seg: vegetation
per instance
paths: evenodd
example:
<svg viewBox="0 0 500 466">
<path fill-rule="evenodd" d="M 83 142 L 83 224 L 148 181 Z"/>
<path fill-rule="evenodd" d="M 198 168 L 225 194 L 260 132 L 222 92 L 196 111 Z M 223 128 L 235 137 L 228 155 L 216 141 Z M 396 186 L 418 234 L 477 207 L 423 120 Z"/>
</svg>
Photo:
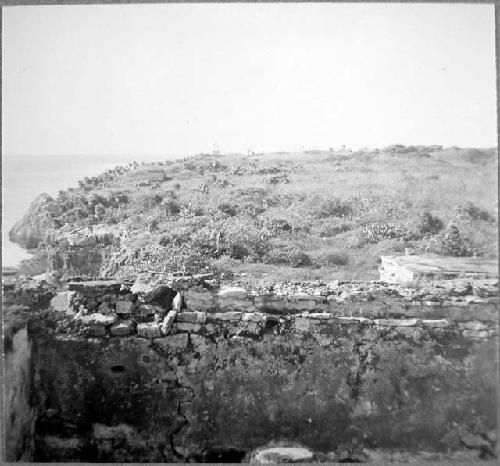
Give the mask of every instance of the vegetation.
<svg viewBox="0 0 500 466">
<path fill-rule="evenodd" d="M 200 155 L 183 159 L 149 164 L 137 163 L 107 171 L 100 176 L 81 180 L 78 188 L 60 192 L 56 198 L 44 197 L 16 228 L 18 239 L 21 231 L 32 243 L 41 240 L 39 251 L 57 248 L 63 231 L 100 226 L 120 228 L 119 238 L 110 244 L 96 246 L 106 253 L 106 264 L 101 273 L 120 275 L 135 274 L 141 271 L 202 271 L 213 270 L 226 273 L 245 273 L 249 279 L 270 275 L 286 279 L 321 278 L 372 279 L 377 277 L 378 257 L 382 254 L 402 254 L 407 247 L 418 253 L 431 252 L 448 255 L 497 257 L 497 150 L 445 148 L 438 146 L 408 146 L 396 145 L 380 150 L 351 153 L 329 150 L 310 153 L 279 153 L 249 156 L 233 155 Z"/>
</svg>

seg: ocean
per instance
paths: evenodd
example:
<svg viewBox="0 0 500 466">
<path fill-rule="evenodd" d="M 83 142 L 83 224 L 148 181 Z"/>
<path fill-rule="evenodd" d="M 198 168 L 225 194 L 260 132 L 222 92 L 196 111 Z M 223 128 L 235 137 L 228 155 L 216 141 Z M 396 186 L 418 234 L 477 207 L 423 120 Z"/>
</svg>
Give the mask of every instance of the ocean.
<svg viewBox="0 0 500 466">
<path fill-rule="evenodd" d="M 118 165 L 124 165 L 135 160 L 139 162 L 145 159 L 131 156 L 8 156 L 2 156 L 2 266 L 16 266 L 22 260 L 30 256 L 25 250 L 9 240 L 8 233 L 14 224 L 26 213 L 32 200 L 43 192 L 55 196 L 59 190 L 77 186 L 79 180 L 87 176 L 95 176 Z M 157 160 L 153 158 L 147 161 Z"/>
</svg>

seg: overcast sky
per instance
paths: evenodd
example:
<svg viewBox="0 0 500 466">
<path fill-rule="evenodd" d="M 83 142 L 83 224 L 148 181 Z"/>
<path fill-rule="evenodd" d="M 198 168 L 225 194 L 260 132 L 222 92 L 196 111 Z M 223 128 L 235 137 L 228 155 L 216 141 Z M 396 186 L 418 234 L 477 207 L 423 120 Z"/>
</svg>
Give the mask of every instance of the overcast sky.
<svg viewBox="0 0 500 466">
<path fill-rule="evenodd" d="M 277 150 L 308 148 L 383 146 L 391 143 L 496 146 L 496 95 L 493 5 L 425 4 L 204 4 L 150 5 L 3 7 L 2 120 L 4 154 L 102 154 L 163 156 L 211 151 L 216 142 L 222 151 Z"/>
</svg>

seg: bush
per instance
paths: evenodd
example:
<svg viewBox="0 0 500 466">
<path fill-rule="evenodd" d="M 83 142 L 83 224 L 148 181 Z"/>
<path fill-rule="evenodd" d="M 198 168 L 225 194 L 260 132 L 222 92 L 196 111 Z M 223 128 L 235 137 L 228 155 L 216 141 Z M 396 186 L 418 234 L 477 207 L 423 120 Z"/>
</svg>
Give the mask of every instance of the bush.
<svg viewBox="0 0 500 466">
<path fill-rule="evenodd" d="M 414 239 L 414 235 L 410 231 L 403 227 L 389 223 L 386 224 L 372 223 L 367 226 L 363 227 L 363 233 L 367 241 L 371 243 L 377 243 L 385 239 L 397 239 L 401 241 L 409 241 Z"/>
<path fill-rule="evenodd" d="M 269 218 L 265 217 L 263 223 L 263 229 L 267 230 L 270 236 L 277 236 L 285 232 L 291 231 L 292 227 L 289 222 L 283 219 L 277 218 Z"/>
<path fill-rule="evenodd" d="M 154 218 L 151 218 L 146 221 L 147 228 L 151 231 L 154 231 L 158 229 L 159 225 L 159 223 L 158 219 Z"/>
<path fill-rule="evenodd" d="M 158 195 L 152 195 L 145 193 L 139 193 L 134 197 L 134 202 L 137 207 L 142 210 L 151 210 L 162 202 L 162 197 Z"/>
<path fill-rule="evenodd" d="M 168 232 L 163 234 L 159 241 L 159 245 L 165 247 L 169 245 L 174 245 L 179 246 L 188 243 L 191 239 L 190 232 L 186 229 L 179 228 L 177 229 L 168 231 Z"/>
<path fill-rule="evenodd" d="M 237 259 L 242 259 L 247 257 L 254 261 L 261 261 L 268 251 L 269 247 L 268 240 L 262 232 L 250 221 L 240 221 L 236 223 L 225 224 L 224 233 L 222 239 L 222 251 L 231 257 Z"/>
<path fill-rule="evenodd" d="M 352 223 L 343 221 L 334 221 L 330 222 L 321 224 L 317 227 L 316 232 L 318 236 L 323 238 L 327 237 L 331 237 L 345 232 L 351 230 L 353 227 Z"/>
<path fill-rule="evenodd" d="M 208 257 L 200 251 L 193 248 L 188 245 L 183 245 L 179 246 L 171 245 L 164 247 L 157 245 L 149 245 L 137 252 L 132 262 L 135 270 L 146 270 L 168 272 L 198 273 L 208 271 L 210 261 L 210 257 Z"/>
<path fill-rule="evenodd" d="M 311 206 L 313 214 L 316 218 L 328 218 L 333 217 L 344 218 L 349 216 L 353 213 L 353 209 L 351 203 L 347 201 L 343 201 L 339 199 L 334 198 L 321 201 L 318 203 L 314 202 L 314 205 Z"/>
<path fill-rule="evenodd" d="M 419 233 L 424 235 L 429 234 L 433 235 L 439 233 L 443 228 L 443 222 L 439 218 L 434 216 L 428 212 L 423 212 L 420 216 L 418 220 L 416 229 Z"/>
<path fill-rule="evenodd" d="M 288 265 L 294 267 L 298 267 L 311 266 L 313 263 L 309 255 L 308 255 L 296 247 L 294 246 L 287 246 L 285 247 L 272 249 L 268 252 L 264 258 L 264 262 L 268 264 L 279 265 Z"/>
<path fill-rule="evenodd" d="M 241 260 L 249 256 L 250 252 L 248 248 L 241 244 L 235 243 L 230 243 L 226 248 L 226 253 L 230 258 L 234 259 Z"/>
<path fill-rule="evenodd" d="M 162 202 L 162 206 L 163 206 L 167 215 L 175 215 L 179 213 L 180 213 L 181 209 L 180 205 L 177 202 L 169 200 L 170 201 L 164 201 Z"/>
<path fill-rule="evenodd" d="M 458 218 L 467 219 L 486 221 L 489 222 L 495 219 L 486 211 L 473 204 L 472 202 L 467 202 L 456 207 L 455 211 Z"/>
<path fill-rule="evenodd" d="M 217 209 L 224 214 L 230 216 L 236 216 L 238 212 L 237 211 L 237 207 L 228 203 L 222 203 L 217 206 Z"/>
<path fill-rule="evenodd" d="M 446 229 L 446 230 L 433 240 L 430 241 L 427 250 L 430 252 L 434 252 L 438 254 L 459 257 L 473 256 L 471 241 L 467 238 L 462 237 L 457 226 L 452 223 Z"/>
<path fill-rule="evenodd" d="M 323 255 L 319 258 L 317 262 L 318 262 L 322 265 L 331 266 L 343 266 L 348 265 L 349 259 L 348 255 L 344 252 L 332 252 Z"/>
</svg>

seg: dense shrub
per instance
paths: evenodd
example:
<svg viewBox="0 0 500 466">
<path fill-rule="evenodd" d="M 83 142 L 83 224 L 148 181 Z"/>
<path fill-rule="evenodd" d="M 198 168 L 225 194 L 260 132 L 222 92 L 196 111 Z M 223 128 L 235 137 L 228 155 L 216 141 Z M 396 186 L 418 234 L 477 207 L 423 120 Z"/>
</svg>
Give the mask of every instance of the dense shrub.
<svg viewBox="0 0 500 466">
<path fill-rule="evenodd" d="M 353 228 L 353 224 L 349 222 L 343 221 L 332 221 L 334 222 L 323 223 L 317 226 L 315 233 L 319 236 L 325 238 L 334 236 L 343 233 L 352 229 Z"/>
<path fill-rule="evenodd" d="M 237 207 L 228 203 L 222 203 L 217 206 L 217 209 L 224 214 L 230 216 L 236 216 L 238 212 L 237 211 Z"/>
<path fill-rule="evenodd" d="M 429 234 L 433 235 L 439 233 L 443 228 L 443 222 L 438 217 L 434 216 L 428 212 L 424 212 L 418 217 L 417 224 L 416 228 L 418 233 L 425 235 Z"/>
<path fill-rule="evenodd" d="M 165 199 L 162 203 L 162 205 L 167 215 L 175 215 L 180 213 L 181 211 L 181 206 L 176 202 L 172 200 L 165 201 Z"/>
<path fill-rule="evenodd" d="M 353 213 L 353 209 L 350 202 L 334 198 L 330 199 L 323 200 L 317 203 L 315 202 L 311 206 L 313 215 L 317 218 L 327 218 L 332 217 L 345 218 L 349 216 Z"/>
<path fill-rule="evenodd" d="M 268 232 L 270 236 L 277 236 L 281 234 L 292 230 L 292 227 L 288 221 L 284 219 L 278 218 L 270 218 L 266 217 L 263 221 L 263 228 Z"/>
<path fill-rule="evenodd" d="M 189 230 L 185 228 L 177 228 L 169 231 L 163 234 L 159 241 L 159 245 L 166 247 L 166 246 L 171 245 L 179 246 L 185 244 L 189 242 L 191 238 Z"/>
<path fill-rule="evenodd" d="M 349 263 L 349 259 L 348 255 L 344 252 L 333 252 L 327 253 L 319 257 L 317 261 L 319 264 L 327 266 L 344 266 Z"/>
<path fill-rule="evenodd" d="M 223 251 L 221 240 L 222 233 L 220 229 L 217 229 L 210 226 L 206 226 L 191 233 L 190 247 L 199 251 L 204 255 L 211 258 L 215 258 L 221 255 Z"/>
<path fill-rule="evenodd" d="M 235 259 L 241 260 L 249 256 L 250 252 L 248 248 L 242 244 L 231 242 L 226 246 L 226 248 L 225 252 L 230 258 Z"/>
<path fill-rule="evenodd" d="M 148 218 L 146 222 L 147 227 L 150 231 L 154 231 L 158 229 L 159 223 L 158 219 L 154 218 Z"/>
<path fill-rule="evenodd" d="M 455 211 L 458 218 L 465 219 L 477 220 L 486 221 L 493 221 L 494 219 L 488 212 L 480 208 L 471 202 L 467 202 L 456 207 Z"/>
<path fill-rule="evenodd" d="M 187 245 L 176 246 L 170 245 L 163 247 L 159 245 L 149 245 L 137 252 L 131 261 L 135 269 L 143 271 L 145 270 L 154 271 L 170 272 L 197 273 L 207 271 L 210 263 L 210 258 L 202 252 Z"/>
<path fill-rule="evenodd" d="M 409 241 L 414 239 L 414 235 L 410 231 L 403 227 L 389 223 L 386 224 L 372 223 L 362 228 L 366 239 L 370 243 L 376 243 L 385 239 L 397 239 L 401 241 Z"/>
<path fill-rule="evenodd" d="M 452 223 L 447 226 L 446 230 L 430 241 L 427 250 L 430 252 L 434 252 L 438 254 L 460 257 L 469 256 L 473 256 L 471 241 L 467 238 L 462 237 L 458 228 L 455 224 Z"/>
<path fill-rule="evenodd" d="M 134 202 L 136 206 L 140 209 L 145 210 L 150 210 L 157 206 L 161 203 L 163 198 L 158 195 L 153 195 L 143 192 L 145 193 L 138 193 L 134 198 Z"/>
<path fill-rule="evenodd" d="M 294 267 L 298 267 L 311 266 L 313 263 L 309 255 L 308 255 L 295 246 L 284 246 L 280 247 L 274 248 L 267 252 L 266 256 L 264 258 L 264 262 L 269 264 L 278 265 L 288 265 Z"/>
<path fill-rule="evenodd" d="M 261 261 L 269 249 L 268 239 L 252 222 L 241 222 L 226 224 L 224 230 L 224 234 L 222 240 L 223 245 L 222 249 L 231 257 L 237 259 L 248 258 L 253 261 Z"/>
</svg>

